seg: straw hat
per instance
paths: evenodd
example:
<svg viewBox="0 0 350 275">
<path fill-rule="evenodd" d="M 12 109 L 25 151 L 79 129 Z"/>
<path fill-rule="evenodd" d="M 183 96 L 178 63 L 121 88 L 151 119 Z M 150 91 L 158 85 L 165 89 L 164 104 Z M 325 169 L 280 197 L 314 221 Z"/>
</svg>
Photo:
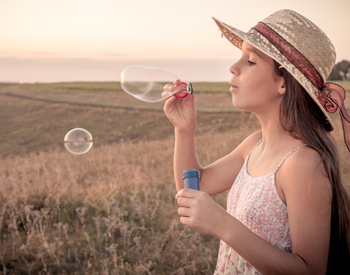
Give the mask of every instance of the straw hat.
<svg viewBox="0 0 350 275">
<path fill-rule="evenodd" d="M 326 81 L 334 66 L 336 58 L 336 54 L 335 49 L 332 43 L 323 31 L 307 18 L 291 10 L 281 10 L 272 14 L 245 33 L 218 20 L 213 18 L 222 33 L 232 44 L 240 49 L 244 40 L 275 60 L 285 68 L 305 89 L 311 97 L 321 109 L 327 121 L 333 130 L 333 124 L 325 109 L 327 109 L 326 102 L 320 102 L 320 93 L 327 85 Z"/>
</svg>

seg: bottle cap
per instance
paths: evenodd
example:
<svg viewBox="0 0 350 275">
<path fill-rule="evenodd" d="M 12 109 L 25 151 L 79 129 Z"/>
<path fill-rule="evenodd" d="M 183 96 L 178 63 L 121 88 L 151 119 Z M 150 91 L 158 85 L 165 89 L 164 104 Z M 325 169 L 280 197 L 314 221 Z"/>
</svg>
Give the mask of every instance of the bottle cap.
<svg viewBox="0 0 350 275">
<path fill-rule="evenodd" d="M 183 171 L 183 181 L 186 178 L 199 178 L 200 176 L 199 171 L 195 169 L 189 169 L 191 170 L 187 170 Z"/>
</svg>

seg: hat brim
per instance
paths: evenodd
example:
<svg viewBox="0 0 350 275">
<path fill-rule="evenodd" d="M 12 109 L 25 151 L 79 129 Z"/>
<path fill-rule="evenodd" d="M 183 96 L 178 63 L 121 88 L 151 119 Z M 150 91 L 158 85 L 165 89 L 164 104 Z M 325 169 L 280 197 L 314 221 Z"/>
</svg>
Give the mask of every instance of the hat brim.
<svg viewBox="0 0 350 275">
<path fill-rule="evenodd" d="M 243 41 L 247 42 L 258 49 L 262 52 L 267 55 L 273 59 L 286 69 L 304 88 L 314 101 L 318 105 L 325 117 L 326 121 L 330 126 L 332 131 L 334 129 L 334 125 L 331 119 L 326 111 L 318 100 L 316 95 L 318 95 L 319 91 L 307 77 L 290 61 L 266 38 L 253 28 L 248 31 L 250 32 L 244 32 L 240 30 L 226 24 L 213 17 L 213 19 L 218 26 L 223 35 L 228 40 L 235 46 L 240 49 L 242 48 Z"/>
</svg>

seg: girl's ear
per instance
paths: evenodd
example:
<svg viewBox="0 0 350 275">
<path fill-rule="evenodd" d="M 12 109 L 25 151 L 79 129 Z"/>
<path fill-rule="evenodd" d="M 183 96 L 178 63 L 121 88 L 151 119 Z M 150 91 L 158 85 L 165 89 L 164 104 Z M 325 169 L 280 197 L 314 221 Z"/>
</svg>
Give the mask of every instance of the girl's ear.
<svg viewBox="0 0 350 275">
<path fill-rule="evenodd" d="M 286 91 L 286 86 L 284 78 L 282 77 L 281 81 L 280 82 L 279 89 L 279 93 L 282 95 L 284 95 Z"/>
</svg>

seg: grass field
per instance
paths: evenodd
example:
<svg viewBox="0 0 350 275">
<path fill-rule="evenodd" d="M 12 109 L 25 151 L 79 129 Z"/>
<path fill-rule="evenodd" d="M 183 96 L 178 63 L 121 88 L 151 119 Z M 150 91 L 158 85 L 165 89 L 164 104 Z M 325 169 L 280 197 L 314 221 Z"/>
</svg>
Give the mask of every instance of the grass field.
<svg viewBox="0 0 350 275">
<path fill-rule="evenodd" d="M 141 102 L 122 92 L 118 83 L 56 83 L 48 84 L 0 85 L 0 274 L 212 274 L 215 267 L 219 240 L 199 233 L 180 224 L 178 219 L 172 168 L 173 148 L 174 144 L 173 127 L 162 112 L 163 103 L 150 104 Z M 232 151 L 248 134 L 258 129 L 259 125 L 250 114 L 235 110 L 232 106 L 227 83 L 194 83 L 198 113 L 198 126 L 196 138 L 199 159 L 204 166 Z M 64 149 L 63 138 L 68 131 L 77 127 L 85 128 L 93 135 L 94 145 L 87 154 L 79 156 L 72 155 Z M 333 133 L 339 145 L 342 161 L 342 172 L 348 183 L 350 175 L 350 159 L 344 145 L 337 114 L 332 114 L 337 130 Z M 220 204 L 225 207 L 226 193 L 213 197 Z M 346 83 L 345 87 L 349 92 L 350 86 Z"/>
</svg>

